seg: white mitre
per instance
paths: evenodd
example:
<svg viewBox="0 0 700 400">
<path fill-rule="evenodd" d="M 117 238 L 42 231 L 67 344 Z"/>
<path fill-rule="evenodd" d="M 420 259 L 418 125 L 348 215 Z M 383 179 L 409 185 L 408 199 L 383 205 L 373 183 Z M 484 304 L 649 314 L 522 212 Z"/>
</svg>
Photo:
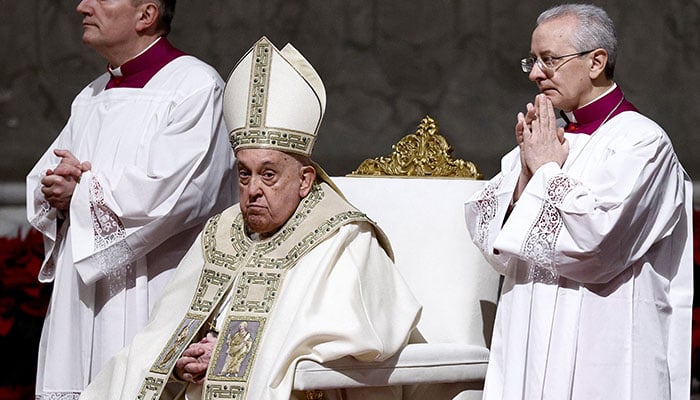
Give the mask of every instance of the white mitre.
<svg viewBox="0 0 700 400">
<path fill-rule="evenodd" d="M 325 109 L 326 98 L 325 89 L 319 76 L 311 65 L 292 45 L 288 43 L 280 52 L 264 35 L 238 62 L 228 78 L 224 92 L 223 112 L 230 139 L 234 152 L 244 148 L 264 148 L 299 154 L 310 158 Z"/>
</svg>

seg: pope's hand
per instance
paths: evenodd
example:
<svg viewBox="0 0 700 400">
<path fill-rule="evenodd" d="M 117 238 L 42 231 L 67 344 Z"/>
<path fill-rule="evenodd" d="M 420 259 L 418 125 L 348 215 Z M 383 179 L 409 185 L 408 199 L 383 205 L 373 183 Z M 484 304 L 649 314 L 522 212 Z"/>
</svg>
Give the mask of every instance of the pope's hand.
<svg viewBox="0 0 700 400">
<path fill-rule="evenodd" d="M 192 343 L 183 353 L 176 363 L 174 373 L 179 379 L 197 384 L 202 384 L 205 379 L 208 366 L 211 359 L 212 353 L 217 341 L 217 337 L 209 332 L 206 337 L 196 343 Z"/>
</svg>

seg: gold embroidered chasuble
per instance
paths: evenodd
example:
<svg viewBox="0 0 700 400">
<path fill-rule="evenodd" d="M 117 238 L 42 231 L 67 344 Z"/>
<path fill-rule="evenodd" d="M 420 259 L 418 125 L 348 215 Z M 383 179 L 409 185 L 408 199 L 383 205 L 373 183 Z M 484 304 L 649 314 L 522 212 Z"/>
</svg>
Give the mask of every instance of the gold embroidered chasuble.
<svg viewBox="0 0 700 400">
<path fill-rule="evenodd" d="M 212 355 L 203 389 L 202 398 L 246 399 L 247 382 L 255 363 L 258 347 L 263 340 L 267 321 L 275 306 L 278 293 L 287 272 L 308 252 L 333 234 L 343 225 L 358 221 L 370 222 L 364 214 L 355 209 L 325 183 L 315 183 L 311 192 L 302 201 L 290 220 L 271 238 L 255 242 L 246 235 L 242 214 L 237 206 L 211 218 L 203 231 L 201 243 L 205 264 L 187 314 L 178 325 L 142 383 L 137 399 L 152 399 L 159 398 L 180 355 L 202 330 L 206 322 L 216 318 L 215 313 L 220 312 L 219 318 L 224 318 L 217 343 Z M 390 256 L 391 250 L 382 232 L 375 226 L 378 239 Z M 229 301 L 226 310 L 218 311 L 230 289 Z"/>
</svg>

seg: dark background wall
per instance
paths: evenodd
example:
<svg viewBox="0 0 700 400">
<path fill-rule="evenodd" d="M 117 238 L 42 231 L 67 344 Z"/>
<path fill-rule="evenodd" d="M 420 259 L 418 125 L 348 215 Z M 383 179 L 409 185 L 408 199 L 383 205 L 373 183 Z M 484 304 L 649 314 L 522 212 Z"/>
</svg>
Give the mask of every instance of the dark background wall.
<svg viewBox="0 0 700 400">
<path fill-rule="evenodd" d="M 454 156 L 476 162 L 487 178 L 499 171 L 499 158 L 514 145 L 513 130 L 515 116 L 535 94 L 535 87 L 519 69 L 519 60 L 528 54 L 531 31 L 537 15 L 554 3 L 548 0 L 513 1 L 421 0 L 179 0 L 171 40 L 177 46 L 213 65 L 225 79 L 240 56 L 262 35 L 266 35 L 280 48 L 289 41 L 308 58 L 323 78 L 328 96 L 327 112 L 313 156 L 333 175 L 349 173 L 364 159 L 391 153 L 391 145 L 414 130 L 426 113 L 438 121 L 441 131 L 455 148 Z M 105 69 L 105 63 L 81 42 L 81 18 L 74 10 L 79 1 L 33 0 L 0 0 L 0 182 L 21 182 L 40 154 L 48 147 L 68 118 L 71 100 L 80 89 Z M 657 121 L 670 134 L 680 158 L 692 177 L 700 177 L 700 136 L 697 132 L 700 101 L 700 0 L 633 0 L 627 1 L 593 1 L 607 9 L 618 29 L 619 54 L 616 78 L 628 98 L 644 113 Z"/>
</svg>

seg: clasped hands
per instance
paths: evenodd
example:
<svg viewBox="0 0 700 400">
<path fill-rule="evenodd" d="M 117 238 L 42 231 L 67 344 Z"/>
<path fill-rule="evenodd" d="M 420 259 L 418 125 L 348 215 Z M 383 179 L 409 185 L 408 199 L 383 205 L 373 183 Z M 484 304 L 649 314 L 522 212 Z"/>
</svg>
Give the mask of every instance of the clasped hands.
<svg viewBox="0 0 700 400">
<path fill-rule="evenodd" d="M 182 354 L 175 364 L 175 376 L 180 379 L 189 382 L 200 384 L 204 382 L 206 376 L 206 372 L 215 346 L 218 338 L 213 334 L 210 331 L 203 339 L 196 343 L 192 343 Z"/>
<path fill-rule="evenodd" d="M 569 152 L 569 144 L 564 137 L 564 129 L 556 126 L 556 117 L 552 103 L 544 94 L 538 94 L 535 99 L 535 104 L 528 103 L 526 114 L 518 113 L 515 132 L 517 142 L 519 146 L 523 173 L 530 176 L 543 165 L 549 162 L 555 162 L 561 167 L 567 159 Z"/>
<path fill-rule="evenodd" d="M 54 154 L 62 159 L 54 169 L 48 169 L 45 176 L 41 180 L 42 187 L 41 191 L 50 206 L 62 211 L 68 210 L 76 184 L 80 181 L 80 178 L 83 173 L 91 169 L 91 165 L 89 161 L 80 162 L 69 150 L 55 149 Z"/>
</svg>

